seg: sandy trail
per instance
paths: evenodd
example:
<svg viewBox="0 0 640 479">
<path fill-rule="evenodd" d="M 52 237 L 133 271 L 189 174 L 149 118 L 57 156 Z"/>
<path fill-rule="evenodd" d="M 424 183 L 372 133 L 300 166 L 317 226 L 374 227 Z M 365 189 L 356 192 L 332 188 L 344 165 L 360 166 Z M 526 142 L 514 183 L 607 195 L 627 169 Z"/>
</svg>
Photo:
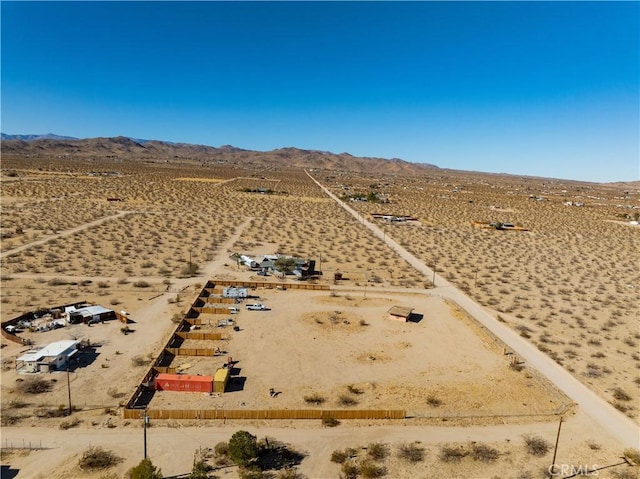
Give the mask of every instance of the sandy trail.
<svg viewBox="0 0 640 479">
<path fill-rule="evenodd" d="M 99 225 L 106 222 L 135 213 L 135 211 L 120 211 L 119 213 L 98 219 L 61 232 L 56 234 L 50 235 L 44 238 L 0 253 L 0 259 L 17 254 L 35 246 L 44 244 L 51 240 L 71 235 L 76 233 Z"/>
<path fill-rule="evenodd" d="M 430 294 L 452 300 L 501 340 L 532 367 L 536 369 L 577 404 L 581 407 L 585 413 L 626 446 L 638 448 L 640 444 L 640 429 L 637 424 L 575 378 L 566 370 L 514 331 L 500 322 L 480 305 L 450 283 L 397 243 L 388 237 L 384 231 L 364 218 L 361 214 L 342 201 L 316 180 L 307 172 L 310 178 L 329 196 L 410 264 L 429 278 L 434 278 L 436 287 Z"/>
</svg>

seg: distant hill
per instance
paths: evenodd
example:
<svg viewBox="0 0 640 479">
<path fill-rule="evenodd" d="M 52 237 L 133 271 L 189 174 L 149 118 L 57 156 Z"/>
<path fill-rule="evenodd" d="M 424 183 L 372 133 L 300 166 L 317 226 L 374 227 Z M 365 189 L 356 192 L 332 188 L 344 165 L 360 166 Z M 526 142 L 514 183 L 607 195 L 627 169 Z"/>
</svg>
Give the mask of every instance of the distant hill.
<svg viewBox="0 0 640 479">
<path fill-rule="evenodd" d="M 1 137 L 1 140 L 15 140 L 30 141 L 42 139 L 65 140 L 76 139 L 78 138 L 57 135 L 52 133 L 42 134 L 36 134 L 14 135 L 0 133 Z"/>
<path fill-rule="evenodd" d="M 391 159 L 363 157 L 356 157 L 348 153 L 337 154 L 325 151 L 307 150 L 291 147 L 277 149 L 265 152 L 247 150 L 227 145 L 218 148 L 209 146 L 166 142 L 154 140 L 141 140 L 124 137 L 79 139 L 54 135 L 2 135 L 1 151 L 3 156 L 49 157 L 62 157 L 80 159 L 103 159 L 137 161 L 159 161 L 168 162 L 191 161 L 235 164 L 260 168 L 275 167 L 296 167 L 367 172 L 376 171 L 389 174 L 407 174 L 424 173 L 426 169 L 439 168 L 435 165 L 411 163 L 397 158 Z"/>
</svg>

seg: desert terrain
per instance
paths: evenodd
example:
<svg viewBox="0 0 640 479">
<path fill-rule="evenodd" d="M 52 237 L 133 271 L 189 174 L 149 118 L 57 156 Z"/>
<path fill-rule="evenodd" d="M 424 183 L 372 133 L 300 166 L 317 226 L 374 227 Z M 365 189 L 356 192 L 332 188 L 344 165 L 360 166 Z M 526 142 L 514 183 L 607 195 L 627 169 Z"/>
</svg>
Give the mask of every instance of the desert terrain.
<svg viewBox="0 0 640 479">
<path fill-rule="evenodd" d="M 323 192 L 302 169 L 179 162 L 161 163 L 6 157 L 2 167 L 2 322 L 31 310 L 84 300 L 131 313 L 133 334 L 122 335 L 117 321 L 28 334 L 39 345 L 58 339 L 90 339 L 95 351 L 92 363 L 73 372 L 70 379 L 78 423 L 66 431 L 59 428 L 68 418 L 42 418 L 40 412 L 67 404 L 67 374 L 47 374 L 55 380 L 49 393 L 28 398 L 17 392 L 13 360 L 27 348 L 3 339 L 2 405 L 3 433 L 3 463 L 19 470 L 17 477 L 120 477 L 140 460 L 141 424 L 120 419 L 117 411 L 161 348 L 206 281 L 219 279 L 258 280 L 256 274 L 238 266 L 231 255 L 283 253 L 316 260 L 324 275 L 316 282 L 330 285 L 331 292 L 261 290 L 256 292 L 272 310 L 237 314 L 241 331 L 222 344 L 248 377 L 242 390 L 214 398 L 186 393 L 156 393 L 149 407 L 248 407 L 305 408 L 304 396 L 321 395 L 331 407 L 341 407 L 339 397 L 350 392 L 361 408 L 405 408 L 409 420 L 347 421 L 333 429 L 312 421 L 228 421 L 222 425 L 169 421 L 155 423 L 149 432 L 179 443 L 169 448 L 153 441 L 149 453 L 166 475 L 188 473 L 196 447 L 212 447 L 240 428 L 289 442 L 307 453 L 298 470 L 308 477 L 337 477 L 341 467 L 328 459 L 334 449 L 361 448 L 376 441 L 388 444 L 390 453 L 383 461 L 389 477 L 539 477 L 551 458 L 527 454 L 523 435 L 538 434 L 553 442 L 559 413 L 567 417 L 563 463 L 614 464 L 624 449 L 614 437 L 602 432 L 536 371 L 511 369 L 502 344 L 453 304 L 429 294 L 439 283 L 410 265 Z M 346 201 L 365 218 L 533 344 L 637 424 L 640 395 L 637 256 L 640 230 L 629 222 L 640 206 L 640 185 L 603 185 L 436 170 L 410 176 L 315 170 L 311 175 L 338 196 L 375 194 L 376 201 Z M 91 474 L 77 470 L 76 462 L 88 442 L 112 448 L 125 460 L 109 473 Z M 484 441 L 499 451 L 499 457 L 486 463 L 464 455 L 453 461 L 437 459 L 448 444 L 468 449 L 470 441 Z M 424 317 L 417 323 L 389 322 L 385 312 L 396 303 L 412 307 Z M 420 441 L 427 462 L 407 463 L 394 453 L 404 442 Z M 511 223 L 525 227 L 527 232 L 474 228 L 473 221 Z M 9 451 L 25 440 L 35 442 L 38 435 L 48 449 L 41 451 Z M 205 375 L 220 364 L 189 359 L 188 370 Z M 599 470 L 599 477 L 635 477 L 638 468 Z M 374 213 L 415 216 L 412 221 L 391 221 L 370 216 Z M 214 472 L 218 477 L 238 477 L 234 468 Z M 49 459 L 55 462 L 55 473 L 37 465 Z M 269 398 L 271 386 L 282 393 Z M 346 279 L 334 281 L 336 271 Z"/>
</svg>

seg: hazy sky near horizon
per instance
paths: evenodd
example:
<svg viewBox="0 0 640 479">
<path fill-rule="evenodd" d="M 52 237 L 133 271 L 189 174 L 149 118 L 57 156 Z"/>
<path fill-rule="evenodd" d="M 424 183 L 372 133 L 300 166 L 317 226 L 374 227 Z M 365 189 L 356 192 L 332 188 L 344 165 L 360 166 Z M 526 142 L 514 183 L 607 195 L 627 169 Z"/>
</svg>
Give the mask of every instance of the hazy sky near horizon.
<svg viewBox="0 0 640 479">
<path fill-rule="evenodd" d="M 640 2 L 22 2 L 2 1 L 1 7 L 1 129 L 6 134 L 52 133 L 77 137 L 118 136 L 266 150 L 289 146 L 436 164 L 440 167 L 592 181 L 640 180 Z"/>
</svg>

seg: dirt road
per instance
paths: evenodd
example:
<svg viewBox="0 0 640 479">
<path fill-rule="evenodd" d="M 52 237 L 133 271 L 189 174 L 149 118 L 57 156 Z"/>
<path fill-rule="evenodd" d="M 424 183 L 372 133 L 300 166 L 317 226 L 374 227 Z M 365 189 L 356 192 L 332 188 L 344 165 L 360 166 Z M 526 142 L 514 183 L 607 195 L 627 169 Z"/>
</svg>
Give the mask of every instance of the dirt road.
<svg viewBox="0 0 640 479">
<path fill-rule="evenodd" d="M 119 213 L 98 219 L 61 232 L 56 234 L 49 235 L 42 239 L 34 241 L 30 243 L 10 249 L 11 250 L 0 252 L 0 259 L 19 253 L 35 246 L 44 244 L 53 239 L 68 236 L 101 224 L 105 222 L 135 213 L 134 211 L 120 211 Z"/>
<path fill-rule="evenodd" d="M 316 180 L 307 172 L 309 176 L 329 196 L 410 264 L 429 278 L 435 278 L 435 288 L 428 293 L 452 300 L 502 341 L 526 362 L 528 366 L 536 369 L 577 404 L 581 407 L 585 413 L 626 446 L 636 448 L 640 447 L 640 429 L 634 422 L 580 382 L 566 370 L 510 328 L 500 322 L 488 311 L 442 277 L 438 275 L 424 263 L 387 236 L 379 227 L 368 221 L 358 212 L 342 201 Z"/>
<path fill-rule="evenodd" d="M 226 441 L 237 429 L 245 429 L 260 438 L 268 436 L 290 444 L 307 455 L 300 467 L 300 472 L 310 478 L 336 477 L 336 466 L 328 460 L 333 450 L 366 445 L 371 442 L 397 443 L 419 441 L 425 445 L 433 445 L 448 442 L 457 443 L 471 441 L 519 444 L 526 433 L 553 438 L 557 427 L 556 423 L 545 423 L 521 425 L 454 427 L 392 425 L 380 426 L 355 426 L 343 425 L 337 428 L 320 428 L 315 421 L 301 421 L 294 427 L 255 427 L 240 422 L 201 427 L 165 427 L 154 425 L 147 432 L 148 454 L 166 477 L 191 472 L 194 451 L 200 447 L 212 447 L 219 442 Z M 37 478 L 49 477 L 47 471 L 64 469 L 65 462 L 73 466 L 77 460 L 70 461 L 69 452 L 82 451 L 90 445 L 103 447 L 126 459 L 121 468 L 125 470 L 137 464 L 143 457 L 143 431 L 140 423 L 126 428 L 104 429 L 92 429 L 76 428 L 64 431 L 44 427 L 20 428 L 9 427 L 3 428 L 2 446 L 20 447 L 24 445 L 42 446 L 45 450 L 20 459 L 20 477 Z M 586 435 L 591 436 L 596 431 L 585 429 L 585 422 L 578 418 L 564 425 L 562 445 L 565 451 L 574 443 L 579 442 Z"/>
</svg>

